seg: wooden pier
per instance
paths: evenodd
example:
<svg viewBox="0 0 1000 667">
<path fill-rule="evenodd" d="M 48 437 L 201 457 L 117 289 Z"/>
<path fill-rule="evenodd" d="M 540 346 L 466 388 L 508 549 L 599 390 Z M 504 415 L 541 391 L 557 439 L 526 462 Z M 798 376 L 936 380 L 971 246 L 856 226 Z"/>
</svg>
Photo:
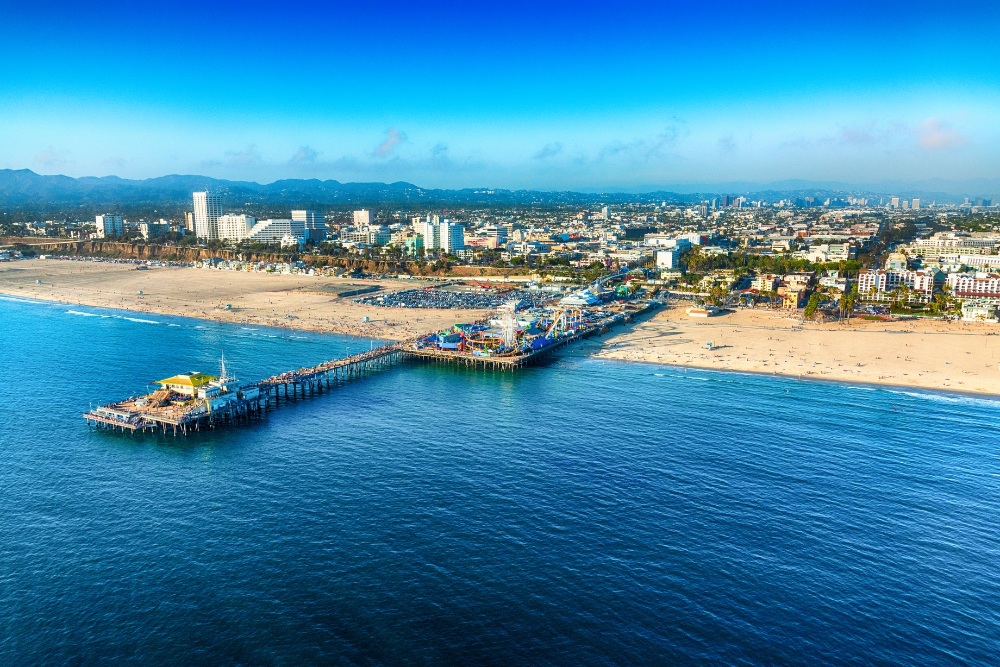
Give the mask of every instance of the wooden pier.
<svg viewBox="0 0 1000 667">
<path fill-rule="evenodd" d="M 427 344 L 427 336 L 388 344 L 357 354 L 286 372 L 250 384 L 237 384 L 229 378 L 232 387 L 217 390 L 213 398 L 175 398 L 170 391 L 163 389 L 143 397 L 135 397 L 93 409 L 82 415 L 88 424 L 99 429 L 133 433 L 148 432 L 186 436 L 194 432 L 230 425 L 246 424 L 265 417 L 268 411 L 285 403 L 320 395 L 344 383 L 393 366 L 406 359 L 416 359 L 476 368 L 511 371 L 537 363 L 559 349 L 593 335 L 608 331 L 611 326 L 628 322 L 635 316 L 656 307 L 657 303 L 650 301 L 641 306 L 625 305 L 610 315 L 563 333 L 539 348 L 496 353 L 477 351 L 440 349 Z"/>
<path fill-rule="evenodd" d="M 362 353 L 320 364 L 314 367 L 303 368 L 270 377 L 255 383 L 268 402 L 272 397 L 276 406 L 279 399 L 294 400 L 320 394 L 345 381 L 362 377 L 372 372 L 380 370 L 396 363 L 402 359 L 404 354 L 402 347 L 406 343 L 393 343 Z"/>
</svg>

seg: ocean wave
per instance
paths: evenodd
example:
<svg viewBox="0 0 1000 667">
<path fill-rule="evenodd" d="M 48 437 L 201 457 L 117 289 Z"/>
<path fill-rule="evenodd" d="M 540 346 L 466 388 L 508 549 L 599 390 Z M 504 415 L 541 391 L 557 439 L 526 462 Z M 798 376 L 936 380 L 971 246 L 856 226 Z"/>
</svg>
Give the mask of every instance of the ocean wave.
<svg viewBox="0 0 1000 667">
<path fill-rule="evenodd" d="M 41 300 L 30 299 L 17 297 L 9 295 L 0 294 L 0 300 L 20 303 L 35 304 L 39 304 L 52 303 Z"/>
<path fill-rule="evenodd" d="M 136 318 L 121 316 L 120 319 L 138 323 L 157 324 L 162 324 L 158 321 Z"/>
<path fill-rule="evenodd" d="M 71 310 L 67 310 L 66 313 L 79 316 L 90 317 L 109 318 L 112 316 L 100 314 L 81 311 Z"/>
<path fill-rule="evenodd" d="M 940 393 L 930 391 L 926 392 L 911 391 L 892 389 L 885 389 L 890 393 L 907 396 L 912 398 L 926 400 L 941 403 L 953 404 L 976 405 L 985 407 L 996 408 L 1000 403 L 1000 399 L 994 398 L 971 396 L 951 393 L 947 393 L 947 388 Z"/>
</svg>

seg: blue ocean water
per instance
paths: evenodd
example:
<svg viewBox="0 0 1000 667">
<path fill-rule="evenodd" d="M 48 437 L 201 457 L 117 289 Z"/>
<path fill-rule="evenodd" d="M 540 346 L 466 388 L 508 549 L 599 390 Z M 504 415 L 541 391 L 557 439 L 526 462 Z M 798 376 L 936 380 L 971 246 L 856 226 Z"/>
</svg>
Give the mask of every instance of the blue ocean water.
<svg viewBox="0 0 1000 667">
<path fill-rule="evenodd" d="M 180 371 L 214 369 L 222 347 L 232 370 L 249 379 L 367 348 L 370 341 L 0 298 L 0 664 L 223 664 L 408 663 L 593 664 L 997 664 L 1000 623 L 1000 403 L 975 398 L 597 361 L 571 352 L 543 367 L 512 375 L 410 363 L 271 413 L 262 424 L 189 438 L 126 437 L 89 430 L 79 415 L 90 405 L 144 391 L 148 381 Z"/>
</svg>

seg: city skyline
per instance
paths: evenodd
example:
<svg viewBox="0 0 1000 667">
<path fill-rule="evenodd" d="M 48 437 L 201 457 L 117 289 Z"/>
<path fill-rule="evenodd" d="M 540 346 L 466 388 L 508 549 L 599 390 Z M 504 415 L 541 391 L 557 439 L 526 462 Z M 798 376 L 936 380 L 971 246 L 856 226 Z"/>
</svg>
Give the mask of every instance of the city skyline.
<svg viewBox="0 0 1000 667">
<path fill-rule="evenodd" d="M 85 13 L 50 3 L 16 3 L 2 11 L 0 54 L 15 67 L 0 85 L 0 168 L 29 168 L 39 173 L 147 178 L 172 173 L 198 173 L 219 178 L 268 182 L 288 177 L 416 183 L 431 188 L 482 187 L 638 191 L 698 184 L 796 179 L 858 183 L 1000 180 L 996 156 L 1000 143 L 995 117 L 1000 91 L 987 41 L 968 37 L 966 31 L 1000 17 L 997 7 L 975 2 L 952 4 L 947 11 L 848 3 L 776 6 L 751 12 L 732 2 L 664 7 L 633 3 L 576 11 L 509 3 L 491 10 L 444 3 L 421 12 L 390 3 L 318 11 L 302 4 L 265 12 L 252 3 L 128 10 L 105 2 Z M 218 49 L 190 48 L 191 17 L 203 26 L 219 26 Z M 103 49 L 91 49 L 85 39 L 97 34 L 114 35 Z M 45 49 L 38 48 L 37 36 L 44 25 Z"/>
</svg>

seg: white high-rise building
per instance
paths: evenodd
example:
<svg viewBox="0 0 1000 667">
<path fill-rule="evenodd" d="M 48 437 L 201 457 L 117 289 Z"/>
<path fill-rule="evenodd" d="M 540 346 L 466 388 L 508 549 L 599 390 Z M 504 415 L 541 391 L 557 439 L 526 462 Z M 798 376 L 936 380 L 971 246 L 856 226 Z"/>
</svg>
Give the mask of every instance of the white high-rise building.
<svg viewBox="0 0 1000 667">
<path fill-rule="evenodd" d="M 439 249 L 441 244 L 441 230 L 436 215 L 435 218 L 426 220 L 422 222 L 420 227 L 417 231 L 423 235 L 423 244 L 426 251 L 433 251 Z"/>
<path fill-rule="evenodd" d="M 119 237 L 124 235 L 124 224 L 123 217 L 119 215 L 97 215 L 95 220 L 96 224 L 98 238 L 115 237 Z"/>
<path fill-rule="evenodd" d="M 914 210 L 919 210 L 920 208 L 920 199 L 915 197 L 912 201 L 911 208 Z"/>
<path fill-rule="evenodd" d="M 302 223 L 304 227 L 306 239 L 317 243 L 325 240 L 327 230 L 324 214 L 313 211 L 301 210 L 293 210 L 291 213 L 293 221 Z"/>
<path fill-rule="evenodd" d="M 367 226 L 371 224 L 371 212 L 368 210 L 358 210 L 353 212 L 353 223 L 357 226 Z"/>
<path fill-rule="evenodd" d="M 890 207 L 893 209 L 898 209 L 900 205 L 900 198 L 898 197 L 892 197 L 890 201 Z"/>
<path fill-rule="evenodd" d="M 248 235 L 251 229 L 256 223 L 256 218 L 245 214 L 237 215 L 228 214 L 219 216 L 217 224 L 219 239 L 239 242 L 245 239 Z"/>
<path fill-rule="evenodd" d="M 219 238 L 218 225 L 218 220 L 221 213 L 221 201 L 219 195 L 212 195 L 207 192 L 194 192 L 193 197 L 193 211 L 195 234 L 198 238 L 209 240 L 215 240 Z"/>
</svg>

